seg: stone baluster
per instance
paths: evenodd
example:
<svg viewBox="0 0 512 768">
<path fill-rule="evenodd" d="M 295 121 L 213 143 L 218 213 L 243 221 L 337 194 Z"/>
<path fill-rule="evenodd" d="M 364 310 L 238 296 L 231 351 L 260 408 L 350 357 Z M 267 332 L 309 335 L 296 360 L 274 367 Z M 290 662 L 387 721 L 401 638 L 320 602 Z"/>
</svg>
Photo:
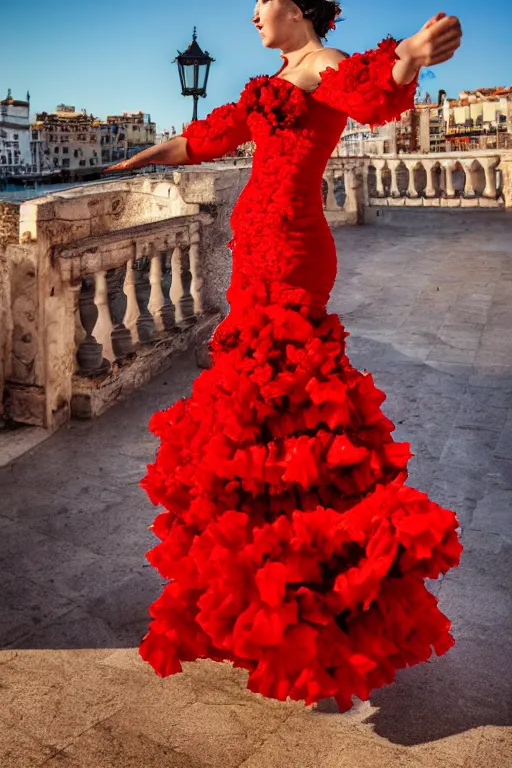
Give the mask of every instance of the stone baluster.
<svg viewBox="0 0 512 768">
<path fill-rule="evenodd" d="M 391 181 L 390 196 L 394 198 L 401 198 L 401 193 L 398 184 L 398 169 L 402 161 L 400 160 L 394 160 L 389 159 L 388 162 L 388 166 L 391 173 Z"/>
<path fill-rule="evenodd" d="M 483 168 L 485 175 L 485 188 L 483 193 L 483 197 L 494 199 L 496 199 L 497 194 L 496 177 L 496 168 L 500 161 L 500 157 L 484 157 L 486 156 L 478 158 Z"/>
<path fill-rule="evenodd" d="M 137 322 L 139 315 L 139 310 L 136 295 L 136 286 L 135 275 L 133 265 L 136 259 L 136 243 L 132 242 L 132 258 L 126 268 L 126 276 L 124 286 L 124 291 L 127 301 L 125 315 L 123 319 L 124 326 L 130 331 L 132 339 L 136 341 L 140 341 L 138 335 Z"/>
<path fill-rule="evenodd" d="M 193 301 L 193 312 L 197 315 L 203 312 L 203 295 L 204 279 L 201 259 L 200 258 L 200 246 L 201 230 L 199 222 L 192 222 L 189 229 L 189 260 L 191 276 L 191 294 Z"/>
<path fill-rule="evenodd" d="M 109 369 L 109 362 L 103 358 L 103 347 L 92 334 L 98 317 L 98 309 L 95 303 L 95 279 L 92 274 L 82 279 L 81 288 L 79 296 L 79 311 L 80 321 L 85 333 L 85 337 L 79 345 L 76 356 L 78 365 L 78 372 L 82 375 L 89 376 L 99 374 Z"/>
<path fill-rule="evenodd" d="M 356 172 L 356 168 L 353 164 L 352 166 L 345 166 L 342 173 L 344 182 L 345 196 L 344 202 L 342 207 L 346 210 L 357 211 L 358 209 L 358 193 L 360 186 Z"/>
<path fill-rule="evenodd" d="M 461 159 L 460 162 L 463 168 L 465 176 L 465 180 L 463 192 L 463 197 L 466 199 L 476 198 L 476 183 L 474 165 L 475 161 L 473 157 L 468 159 Z"/>
<path fill-rule="evenodd" d="M 132 263 L 132 268 L 135 286 L 135 294 L 139 312 L 136 324 L 139 342 L 143 344 L 149 343 L 155 340 L 156 334 L 156 328 L 154 319 L 148 307 L 151 292 L 150 277 L 150 266 L 151 259 L 149 255 L 149 248 L 148 244 L 144 244 L 142 248 L 142 254 Z"/>
<path fill-rule="evenodd" d="M 113 326 L 109 308 L 107 281 L 106 278 L 106 272 L 103 270 L 95 274 L 95 302 L 98 312 L 97 320 L 93 331 L 93 335 L 102 346 L 104 355 L 109 361 L 113 361 L 115 357 L 112 345 L 111 336 Z"/>
<path fill-rule="evenodd" d="M 182 313 L 181 298 L 183 294 L 182 269 L 182 248 L 180 244 L 176 243 L 171 256 L 171 272 L 172 276 L 171 281 L 170 298 L 172 303 L 175 308 L 175 320 L 178 325 L 182 322 Z"/>
<path fill-rule="evenodd" d="M 325 210 L 330 211 L 334 211 L 338 208 L 334 192 L 334 186 L 335 180 L 334 175 L 334 171 L 327 171 L 324 177 L 327 182 L 327 192 L 325 206 Z"/>
<path fill-rule="evenodd" d="M 369 174 L 369 170 L 370 162 L 368 158 L 362 158 L 357 161 L 357 165 L 355 170 L 356 178 L 361 184 L 358 196 L 360 204 L 363 208 L 363 210 L 370 205 Z M 364 222 L 364 215 L 363 220 Z"/>
<path fill-rule="evenodd" d="M 433 177 L 434 169 L 439 161 L 435 160 L 423 159 L 422 164 L 425 170 L 426 176 L 426 186 L 423 194 L 425 198 L 429 198 L 431 199 L 437 197 L 436 187 L 434 184 Z"/>
<path fill-rule="evenodd" d="M 75 344 L 75 349 L 78 350 L 80 346 L 84 341 L 87 335 L 81 320 L 80 313 L 80 295 L 82 290 L 83 282 L 82 280 L 81 283 L 77 286 L 72 287 L 75 297 L 75 310 L 74 314 L 75 326 L 74 340 Z"/>
<path fill-rule="evenodd" d="M 453 174 L 456 168 L 458 161 L 456 160 L 450 159 L 442 162 L 442 165 L 445 172 L 445 183 L 444 196 L 449 199 L 452 199 L 456 197 L 456 193 L 453 182 Z"/>
<path fill-rule="evenodd" d="M 152 243 L 151 248 L 150 271 L 149 275 L 150 289 L 150 296 L 148 304 L 148 308 L 154 320 L 156 329 L 159 332 L 165 330 L 163 319 L 161 312 L 165 304 L 165 299 L 162 287 L 162 264 L 161 255 L 155 253 L 154 245 Z"/>
<path fill-rule="evenodd" d="M 111 339 L 113 351 L 116 359 L 121 360 L 133 353 L 133 347 L 132 336 L 130 331 L 123 322 L 126 314 L 127 306 L 127 297 L 124 291 L 127 272 L 127 264 L 121 267 L 108 270 L 106 276 L 110 314 L 114 326 L 111 333 Z"/>
<path fill-rule="evenodd" d="M 361 176 L 357 171 L 357 165 L 354 163 L 349 164 L 344 164 L 343 174 L 344 190 L 344 199 L 342 205 L 338 207 L 343 209 L 345 216 L 345 222 L 349 224 L 364 223 L 364 208 L 363 181 Z"/>
<path fill-rule="evenodd" d="M 164 298 L 164 303 L 160 310 L 160 314 L 165 331 L 176 330 L 175 308 L 171 300 L 170 295 L 172 279 L 172 269 L 171 265 L 172 257 L 172 251 L 168 249 L 160 253 L 162 280 L 162 291 Z"/>
<path fill-rule="evenodd" d="M 372 158 L 371 164 L 374 166 L 376 173 L 376 196 L 379 198 L 383 198 L 387 196 L 383 181 L 383 173 L 386 167 L 387 160 L 383 159 Z"/>
<path fill-rule="evenodd" d="M 415 182 L 415 172 L 417 165 L 417 160 L 412 161 L 404 160 L 408 173 L 408 185 L 407 194 L 409 198 L 413 199 L 419 197 L 416 187 Z"/>
<path fill-rule="evenodd" d="M 180 325 L 187 325 L 196 320 L 193 314 L 193 300 L 189 291 L 190 283 L 186 278 L 191 274 L 188 270 L 188 261 L 183 243 L 179 241 L 174 248 L 171 261 L 172 279 L 170 296 L 175 309 L 175 313 L 176 323 Z"/>
<path fill-rule="evenodd" d="M 197 321 L 194 311 L 194 300 L 191 293 L 192 275 L 190 268 L 190 242 L 186 247 L 182 248 L 181 270 L 182 282 L 182 294 L 180 298 L 181 313 L 182 319 L 182 324 L 187 325 L 191 325 Z"/>
</svg>

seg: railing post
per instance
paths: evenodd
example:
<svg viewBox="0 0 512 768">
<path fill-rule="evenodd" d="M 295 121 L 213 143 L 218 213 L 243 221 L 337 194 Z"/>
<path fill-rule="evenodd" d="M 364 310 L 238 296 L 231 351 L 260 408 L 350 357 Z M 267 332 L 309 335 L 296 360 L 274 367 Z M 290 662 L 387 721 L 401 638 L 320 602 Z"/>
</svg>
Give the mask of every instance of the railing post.
<svg viewBox="0 0 512 768">
<path fill-rule="evenodd" d="M 376 172 L 376 197 L 382 198 L 386 197 L 386 193 L 383 181 L 383 172 L 386 168 L 387 160 L 385 159 L 372 158 L 372 164 L 375 168 Z"/>
<path fill-rule="evenodd" d="M 127 271 L 127 265 L 107 270 L 106 274 L 109 308 L 113 326 L 111 333 L 111 341 L 115 359 L 121 360 L 133 353 L 133 344 L 130 330 L 126 328 L 123 321 L 126 313 L 127 299 L 124 289 Z"/>
<path fill-rule="evenodd" d="M 410 199 L 415 199 L 419 197 L 415 184 L 415 171 L 418 163 L 415 159 L 411 161 L 406 159 L 404 162 L 406 166 L 408 173 L 408 185 L 407 194 Z"/>
<path fill-rule="evenodd" d="M 191 278 L 191 294 L 193 299 L 194 311 L 196 315 L 201 314 L 203 310 L 203 288 L 204 284 L 203 267 L 200 257 L 200 222 L 192 222 L 189 228 L 189 258 Z"/>
<path fill-rule="evenodd" d="M 333 170 L 329 170 L 325 175 L 328 187 L 327 186 L 327 191 L 325 207 L 326 211 L 334 211 L 338 208 L 334 192 L 334 182 L 335 182 Z"/>
<path fill-rule="evenodd" d="M 444 196 L 448 199 L 452 199 L 456 198 L 456 192 L 453 183 L 453 172 L 455 171 L 458 161 L 453 159 L 448 159 L 442 162 L 442 166 L 444 170 L 446 175 L 445 180 L 445 194 Z"/>
<path fill-rule="evenodd" d="M 94 274 L 82 278 L 81 288 L 79 296 L 79 315 L 81 324 L 85 332 L 85 337 L 79 346 L 76 355 L 80 374 L 87 376 L 100 374 L 109 368 L 108 363 L 103 357 L 103 347 L 92 334 L 98 318 L 98 309 L 95 302 L 96 284 Z"/>
<path fill-rule="evenodd" d="M 149 283 L 151 287 L 148 307 L 153 317 L 157 331 L 161 332 L 165 329 L 163 319 L 161 313 L 165 303 L 164 293 L 162 287 L 162 261 L 160 255 L 155 253 L 154 244 L 151 244 Z"/>
<path fill-rule="evenodd" d="M 93 334 L 103 348 L 103 353 L 108 360 L 113 361 L 115 357 L 113 350 L 111 337 L 113 326 L 110 314 L 108 299 L 108 290 L 106 276 L 106 272 L 103 270 L 94 274 L 95 282 L 95 295 L 94 299 L 98 312 L 97 320 L 93 330 Z"/>
<path fill-rule="evenodd" d="M 398 169 L 401 163 L 401 160 L 395 159 L 391 159 L 387 161 L 389 169 L 391 173 L 391 179 L 390 196 L 393 198 L 399 198 L 402 196 L 398 185 Z"/>
<path fill-rule="evenodd" d="M 436 189 L 433 182 L 433 171 L 438 161 L 429 159 L 423 159 L 422 162 L 424 169 L 425 169 L 427 181 L 426 186 L 424 193 L 425 198 L 430 199 L 436 198 L 437 194 Z"/>
<path fill-rule="evenodd" d="M 495 170 L 500 161 L 500 157 L 483 157 L 479 160 L 485 172 L 485 188 L 483 194 L 484 198 L 496 199 L 496 191 L 497 193 L 496 185 Z"/>
</svg>

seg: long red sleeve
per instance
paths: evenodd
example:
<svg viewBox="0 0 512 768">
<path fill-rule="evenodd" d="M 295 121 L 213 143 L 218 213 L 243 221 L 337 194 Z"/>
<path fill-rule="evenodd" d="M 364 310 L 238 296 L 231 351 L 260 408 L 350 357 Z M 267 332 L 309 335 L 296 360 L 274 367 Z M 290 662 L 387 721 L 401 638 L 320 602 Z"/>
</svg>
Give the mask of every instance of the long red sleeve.
<svg viewBox="0 0 512 768">
<path fill-rule="evenodd" d="M 250 133 L 247 124 L 247 116 L 245 110 L 239 102 L 224 105 L 216 108 L 204 119 L 191 122 L 182 134 L 187 140 L 187 153 L 192 163 L 197 164 L 219 158 L 229 152 L 234 150 L 241 144 L 250 140 Z"/>
<path fill-rule="evenodd" d="M 418 74 L 409 84 L 399 85 L 395 82 L 392 73 L 394 65 L 398 59 L 396 53 L 397 41 L 389 37 L 379 43 L 377 48 L 361 53 L 357 53 L 340 61 L 336 69 L 329 67 L 321 73 L 321 83 L 314 92 L 314 98 L 346 114 L 362 124 L 380 125 L 397 118 L 406 110 L 413 108 L 418 79 Z"/>
</svg>

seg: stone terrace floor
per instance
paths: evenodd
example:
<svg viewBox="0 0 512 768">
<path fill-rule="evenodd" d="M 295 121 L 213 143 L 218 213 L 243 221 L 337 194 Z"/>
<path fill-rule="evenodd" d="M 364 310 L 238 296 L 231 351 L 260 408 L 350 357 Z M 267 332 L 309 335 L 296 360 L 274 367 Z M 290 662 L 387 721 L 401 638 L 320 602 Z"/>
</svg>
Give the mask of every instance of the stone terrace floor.
<svg viewBox="0 0 512 768">
<path fill-rule="evenodd" d="M 452 618 L 457 645 L 444 656 L 400 673 L 396 681 L 341 716 L 327 703 L 316 709 L 268 700 L 246 692 L 244 674 L 226 665 L 202 662 L 187 666 L 183 674 L 162 681 L 139 658 L 136 648 L 147 627 L 147 606 L 160 592 L 161 580 L 143 558 L 156 540 L 146 529 L 156 513 L 137 486 L 146 462 L 152 459 L 156 443 L 145 429 L 151 413 L 188 394 L 197 371 L 191 353 L 176 360 L 169 372 L 95 422 L 72 424 L 0 472 L 0 580 L 3 605 L 0 613 L 0 767 L 4 768 L 203 768 L 410 768 L 504 768 L 512 765 L 511 703 L 510 592 L 512 530 L 512 222 L 503 215 L 409 215 L 405 210 L 387 225 L 337 229 L 340 269 L 330 308 L 340 313 L 351 333 L 349 351 L 354 364 L 372 371 L 377 384 L 389 394 L 384 409 L 397 425 L 396 436 L 413 444 L 410 483 L 458 512 L 465 549 L 461 566 L 431 587 L 439 594 L 441 609 Z"/>
</svg>

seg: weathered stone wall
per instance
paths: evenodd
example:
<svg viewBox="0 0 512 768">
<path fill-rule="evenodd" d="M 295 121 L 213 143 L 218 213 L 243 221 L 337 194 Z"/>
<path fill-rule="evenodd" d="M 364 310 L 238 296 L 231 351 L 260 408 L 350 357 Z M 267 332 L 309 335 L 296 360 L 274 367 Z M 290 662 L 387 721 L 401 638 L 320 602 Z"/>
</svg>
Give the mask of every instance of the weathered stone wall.
<svg viewBox="0 0 512 768">
<path fill-rule="evenodd" d="M 19 234 L 19 205 L 4 202 L 0 202 L 0 415 L 3 414 L 3 396 L 6 371 L 10 357 L 12 334 L 12 319 L 10 306 L 11 302 L 10 295 L 10 269 L 6 253 L 7 246 L 18 242 Z"/>
<path fill-rule="evenodd" d="M 199 252 L 195 257 L 196 290 L 200 289 L 201 324 L 209 327 L 209 319 L 226 314 L 228 309 L 225 297 L 231 274 L 231 254 L 226 245 L 232 236 L 229 221 L 232 208 L 249 176 L 250 167 L 191 168 L 166 175 L 145 177 L 73 189 L 24 203 L 21 207 L 18 241 L 9 246 L 11 301 L 16 322 L 10 370 L 6 387 L 6 409 L 16 421 L 40 425 L 52 430 L 68 420 L 76 379 L 76 351 L 84 332 L 77 321 L 81 279 L 130 262 L 135 252 L 138 258 L 150 246 L 159 253 L 161 242 L 175 242 L 177 227 L 187 233 L 189 220 L 197 229 Z M 127 391 L 133 382 L 128 381 L 137 366 L 130 371 L 123 370 L 123 389 Z M 162 355 L 170 353 L 161 344 L 158 349 Z M 198 334 L 187 334 L 194 344 Z"/>
<path fill-rule="evenodd" d="M 0 246 L 5 246 L 9 243 L 17 242 L 18 238 L 20 208 L 19 204 L 0 201 Z"/>
</svg>

